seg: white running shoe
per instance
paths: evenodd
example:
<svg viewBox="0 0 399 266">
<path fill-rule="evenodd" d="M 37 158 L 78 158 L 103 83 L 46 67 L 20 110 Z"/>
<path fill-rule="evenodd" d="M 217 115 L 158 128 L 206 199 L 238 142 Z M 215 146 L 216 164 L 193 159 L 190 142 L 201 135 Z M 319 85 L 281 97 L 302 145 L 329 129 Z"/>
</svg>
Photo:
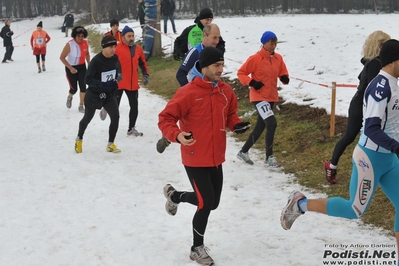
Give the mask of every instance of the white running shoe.
<svg viewBox="0 0 399 266">
<path fill-rule="evenodd" d="M 100 114 L 100 118 L 103 122 L 106 118 L 107 116 L 107 112 L 103 107 L 100 111 L 99 116 Z"/>
<path fill-rule="evenodd" d="M 242 160 L 246 163 L 252 165 L 254 164 L 252 160 L 249 157 L 248 153 L 245 153 L 241 151 L 239 151 L 239 153 L 237 155 L 238 158 Z"/>
<path fill-rule="evenodd" d="M 134 136 L 138 137 L 139 136 L 143 136 L 143 133 L 136 130 L 134 126 L 133 128 L 127 131 L 127 135 L 130 136 Z"/>
<path fill-rule="evenodd" d="M 208 252 L 209 252 L 209 249 L 203 245 L 200 246 L 191 248 L 190 257 L 191 260 L 195 261 L 200 264 L 206 266 L 204 265 L 209 266 L 214 265 L 214 261 L 213 260 L 210 256 Z"/>
<path fill-rule="evenodd" d="M 167 200 L 165 206 L 167 213 L 173 216 L 177 213 L 178 205 L 178 203 L 174 203 L 171 198 L 172 195 L 176 190 L 172 185 L 168 184 L 163 188 L 163 191 L 164 195 Z"/>
<path fill-rule="evenodd" d="M 265 166 L 268 167 L 278 168 L 282 166 L 277 162 L 277 161 L 275 156 L 271 155 L 266 161 L 265 159 Z"/>
<path fill-rule="evenodd" d="M 289 230 L 292 226 L 292 225 L 298 217 L 304 214 L 300 209 L 298 203 L 298 201 L 306 198 L 302 192 L 298 191 L 292 191 L 288 198 L 288 200 L 287 204 L 283 209 L 281 213 L 280 219 L 281 225 L 285 230 Z"/>
</svg>

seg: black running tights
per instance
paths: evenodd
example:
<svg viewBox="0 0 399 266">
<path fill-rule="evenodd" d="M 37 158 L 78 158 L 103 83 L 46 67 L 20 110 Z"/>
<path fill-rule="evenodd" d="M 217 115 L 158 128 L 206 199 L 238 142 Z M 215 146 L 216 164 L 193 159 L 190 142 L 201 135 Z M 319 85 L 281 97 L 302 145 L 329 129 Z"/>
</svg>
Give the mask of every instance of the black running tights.
<svg viewBox="0 0 399 266">
<path fill-rule="evenodd" d="M 362 113 L 355 112 L 350 109 L 349 110 L 348 119 L 345 133 L 335 146 L 332 157 L 331 162 L 334 165 L 338 165 L 339 160 L 341 156 L 347 147 L 349 145 L 355 140 L 362 126 L 362 120 L 363 118 Z"/>
<path fill-rule="evenodd" d="M 273 115 L 264 120 L 263 119 L 258 113 L 257 121 L 253 131 L 250 134 L 247 140 L 241 150 L 245 153 L 247 153 L 252 146 L 254 145 L 261 135 L 265 128 L 267 130 L 265 135 L 266 155 L 266 159 L 271 155 L 273 155 L 273 147 L 274 137 L 277 126 L 277 122 L 275 116 Z M 274 103 L 270 103 L 272 109 L 273 109 Z M 255 107 L 258 102 L 254 103 Z"/>
<path fill-rule="evenodd" d="M 178 192 L 173 194 L 173 201 L 178 203 L 183 202 L 187 202 L 198 207 L 192 221 L 193 231 L 193 244 L 195 247 L 200 246 L 204 243 L 204 236 L 210 212 L 218 207 L 221 195 L 223 183 L 223 174 L 222 165 L 215 167 L 191 167 L 185 166 L 186 171 L 194 192 Z"/>
<path fill-rule="evenodd" d="M 136 123 L 138 115 L 138 90 L 134 91 L 124 90 L 118 90 L 116 93 L 117 101 L 118 101 L 118 105 L 119 107 L 120 103 L 123 93 L 123 91 L 125 91 L 126 94 L 128 98 L 130 108 L 129 117 L 129 126 L 128 130 L 129 130 L 136 126 Z"/>
<path fill-rule="evenodd" d="M 106 102 L 103 107 L 107 112 L 110 118 L 109 135 L 109 137 L 108 142 L 113 143 L 115 139 L 119 124 L 119 110 L 116 99 L 114 96 L 113 98 Z M 92 119 L 95 113 L 96 109 L 87 108 L 87 104 L 85 107 L 85 113 L 79 124 L 78 138 L 82 139 L 85 131 L 88 125 Z"/>
</svg>

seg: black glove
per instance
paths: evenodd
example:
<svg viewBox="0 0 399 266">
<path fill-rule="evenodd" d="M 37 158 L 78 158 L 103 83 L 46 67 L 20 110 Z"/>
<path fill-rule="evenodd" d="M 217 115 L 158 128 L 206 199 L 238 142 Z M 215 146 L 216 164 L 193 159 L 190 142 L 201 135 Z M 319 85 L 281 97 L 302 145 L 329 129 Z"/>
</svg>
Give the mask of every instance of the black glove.
<svg viewBox="0 0 399 266">
<path fill-rule="evenodd" d="M 279 78 L 282 83 L 285 84 L 289 84 L 290 79 L 289 78 L 287 75 L 284 75 Z"/>
<path fill-rule="evenodd" d="M 180 61 L 181 61 L 181 57 L 180 56 L 178 53 L 174 53 L 173 56 L 175 60 Z"/>
<path fill-rule="evenodd" d="M 114 78 L 113 80 L 105 81 L 107 82 L 102 82 L 102 87 L 108 88 L 111 89 L 118 89 L 118 84 L 116 80 Z"/>
<path fill-rule="evenodd" d="M 258 90 L 264 86 L 264 85 L 261 81 L 257 81 L 253 79 L 252 79 L 249 84 L 249 85 L 255 89 L 256 90 Z"/>
<path fill-rule="evenodd" d="M 248 129 L 249 129 L 251 125 L 250 126 L 250 122 L 239 122 L 241 123 L 237 123 L 234 127 L 234 132 L 238 134 L 242 134 L 243 133 Z"/>
<path fill-rule="evenodd" d="M 142 84 L 147 85 L 148 84 L 150 80 L 148 75 L 144 75 L 144 83 Z"/>
</svg>

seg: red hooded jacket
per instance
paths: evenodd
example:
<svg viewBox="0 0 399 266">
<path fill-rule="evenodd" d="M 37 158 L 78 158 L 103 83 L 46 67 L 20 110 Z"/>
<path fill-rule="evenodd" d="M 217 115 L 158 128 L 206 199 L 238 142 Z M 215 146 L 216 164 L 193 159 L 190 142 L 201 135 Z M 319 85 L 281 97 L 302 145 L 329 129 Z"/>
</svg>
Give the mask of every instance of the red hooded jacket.
<svg viewBox="0 0 399 266">
<path fill-rule="evenodd" d="M 213 167 L 218 166 L 225 161 L 226 141 L 226 128 L 234 130 L 233 126 L 242 121 L 237 115 L 238 103 L 235 93 L 229 85 L 221 81 L 218 82 L 216 86 L 199 77 L 195 77 L 193 81 L 178 89 L 173 97 L 168 103 L 165 108 L 159 115 L 159 121 L 158 125 L 164 137 L 173 142 L 177 142 L 177 136 L 181 131 L 192 132 L 193 137 L 196 141 L 195 145 L 189 146 L 181 145 L 181 153 L 183 165 L 193 167 Z M 178 121 L 180 128 L 176 125 Z"/>
</svg>

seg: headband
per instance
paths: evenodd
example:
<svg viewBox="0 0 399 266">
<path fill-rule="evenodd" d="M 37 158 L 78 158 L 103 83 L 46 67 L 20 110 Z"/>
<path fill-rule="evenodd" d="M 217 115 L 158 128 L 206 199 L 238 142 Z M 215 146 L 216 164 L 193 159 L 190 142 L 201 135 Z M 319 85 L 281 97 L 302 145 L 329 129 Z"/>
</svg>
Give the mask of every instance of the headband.
<svg viewBox="0 0 399 266">
<path fill-rule="evenodd" d="M 112 41 L 104 44 L 102 44 L 102 48 L 106 48 L 112 46 L 116 45 L 115 46 L 117 45 L 117 42 L 116 41 Z"/>
</svg>

